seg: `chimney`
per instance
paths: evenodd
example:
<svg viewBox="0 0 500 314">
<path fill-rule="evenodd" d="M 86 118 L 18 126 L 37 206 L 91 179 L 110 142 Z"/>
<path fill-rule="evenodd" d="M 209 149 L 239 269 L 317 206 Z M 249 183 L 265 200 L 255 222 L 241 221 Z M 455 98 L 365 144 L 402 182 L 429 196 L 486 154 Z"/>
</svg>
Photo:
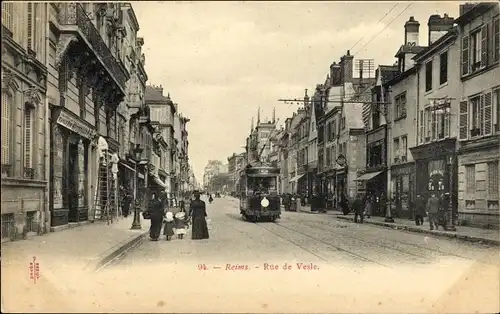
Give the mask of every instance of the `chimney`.
<svg viewBox="0 0 500 314">
<path fill-rule="evenodd" d="M 350 51 L 348 50 L 347 49 L 347 54 L 342 57 L 340 62 L 342 74 L 342 82 L 340 83 L 349 83 L 353 81 L 353 59 L 354 57 L 350 55 Z"/>
<path fill-rule="evenodd" d="M 460 16 L 464 15 L 466 13 L 476 6 L 476 4 L 471 3 L 467 3 L 459 6 L 459 12 Z"/>
<path fill-rule="evenodd" d="M 454 18 L 449 17 L 446 13 L 443 17 L 437 14 L 429 16 L 428 25 L 428 45 L 430 45 L 436 41 L 444 35 L 453 28 L 454 22 Z"/>
<path fill-rule="evenodd" d="M 342 73 L 340 64 L 338 64 L 335 62 L 333 62 L 330 67 L 330 86 L 337 86 L 341 85 L 341 75 Z"/>
<path fill-rule="evenodd" d="M 162 85 L 159 85 L 157 88 L 158 90 L 161 94 L 162 96 L 163 94 L 163 89 Z"/>
<path fill-rule="evenodd" d="M 406 22 L 404 26 L 405 30 L 405 34 L 404 45 L 413 46 L 418 46 L 419 44 L 419 26 L 420 26 L 419 22 L 415 20 L 413 16 L 411 16 L 409 20 Z"/>
</svg>

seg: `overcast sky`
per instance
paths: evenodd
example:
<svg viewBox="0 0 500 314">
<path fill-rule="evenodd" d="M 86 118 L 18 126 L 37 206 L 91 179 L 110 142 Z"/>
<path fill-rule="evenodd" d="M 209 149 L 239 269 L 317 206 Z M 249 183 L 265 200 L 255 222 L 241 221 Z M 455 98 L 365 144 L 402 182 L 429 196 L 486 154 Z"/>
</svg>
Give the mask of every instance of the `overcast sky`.
<svg viewBox="0 0 500 314">
<path fill-rule="evenodd" d="M 210 159 L 226 160 L 234 152 L 244 152 L 243 146 L 250 129 L 251 117 L 256 115 L 259 105 L 262 110 L 261 117 L 271 117 L 274 106 L 281 124 L 297 107 L 277 102 L 278 98 L 302 97 L 305 89 L 313 90 L 316 84 L 323 83 L 333 61 L 338 62 L 343 54 L 364 36 L 351 52 L 356 58 L 375 59 L 375 65 L 395 63 L 394 56 L 404 39 L 404 23 L 413 15 L 420 23 L 420 45 L 427 45 L 427 20 L 430 15 L 447 13 L 454 18 L 458 16 L 459 2 L 415 2 L 409 7 L 407 2 L 362 2 L 352 3 L 330 2 L 264 2 L 254 3 L 232 2 L 146 2 L 132 2 L 140 24 L 139 35 L 145 38 L 146 69 L 149 77 L 149 84 L 163 85 L 165 92 L 170 92 L 173 101 L 179 104 L 180 111 L 192 121 L 188 124 L 189 138 L 189 155 L 198 180 L 202 180 L 204 167 Z M 387 13 L 386 18 L 376 24 Z M 384 31 L 373 39 L 385 27 Z"/>
</svg>

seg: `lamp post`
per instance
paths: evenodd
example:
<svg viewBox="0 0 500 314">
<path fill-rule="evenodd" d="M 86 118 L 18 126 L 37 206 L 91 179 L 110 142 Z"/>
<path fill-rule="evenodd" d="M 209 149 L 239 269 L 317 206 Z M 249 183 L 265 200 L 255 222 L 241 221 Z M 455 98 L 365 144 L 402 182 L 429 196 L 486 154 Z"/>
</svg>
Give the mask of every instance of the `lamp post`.
<svg viewBox="0 0 500 314">
<path fill-rule="evenodd" d="M 446 222 L 445 230 L 450 231 L 456 231 L 455 221 L 454 217 L 453 208 L 453 199 L 452 195 L 453 185 L 453 176 L 454 172 L 453 169 L 454 161 L 454 157 L 451 155 L 447 157 L 448 173 L 448 191 L 449 192 L 444 195 L 448 197 L 447 201 Z"/>
<path fill-rule="evenodd" d="M 136 146 L 134 150 L 133 150 L 135 162 L 134 170 L 135 168 L 134 183 L 134 215 L 133 222 L 131 228 L 131 229 L 135 230 L 142 229 L 141 223 L 140 220 L 140 213 L 139 215 L 141 203 L 140 202 L 137 198 L 137 193 L 138 187 L 137 189 L 138 177 L 138 169 L 137 171 L 139 161 L 143 150 L 138 143 Z"/>
</svg>

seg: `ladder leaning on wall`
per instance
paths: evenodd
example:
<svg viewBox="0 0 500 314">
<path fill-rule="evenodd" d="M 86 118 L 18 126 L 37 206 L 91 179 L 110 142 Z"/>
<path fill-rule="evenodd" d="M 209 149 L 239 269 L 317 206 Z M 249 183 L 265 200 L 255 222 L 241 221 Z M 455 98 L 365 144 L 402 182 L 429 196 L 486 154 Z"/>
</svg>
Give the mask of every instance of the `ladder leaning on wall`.
<svg viewBox="0 0 500 314">
<path fill-rule="evenodd" d="M 94 220 L 106 220 L 108 224 L 113 223 L 113 216 L 114 212 L 113 209 L 116 205 L 116 199 L 114 191 L 114 183 L 113 176 L 111 172 L 111 164 L 108 159 L 108 153 L 104 152 L 103 156 L 100 160 L 98 170 L 96 189 L 93 212 L 94 214 Z"/>
</svg>

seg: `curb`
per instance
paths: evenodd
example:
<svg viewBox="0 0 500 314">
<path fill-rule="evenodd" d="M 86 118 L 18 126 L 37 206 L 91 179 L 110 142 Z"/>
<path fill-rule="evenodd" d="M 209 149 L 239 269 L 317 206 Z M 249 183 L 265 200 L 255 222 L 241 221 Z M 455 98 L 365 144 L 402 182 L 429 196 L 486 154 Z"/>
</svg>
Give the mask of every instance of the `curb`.
<svg viewBox="0 0 500 314">
<path fill-rule="evenodd" d="M 110 264 L 119 257 L 125 254 L 137 246 L 142 243 L 143 239 L 147 236 L 149 231 L 144 231 L 131 237 L 123 241 L 100 254 L 100 255 L 91 261 L 87 265 L 84 269 L 90 270 L 96 272 L 104 268 Z"/>
<path fill-rule="evenodd" d="M 397 230 L 403 230 L 412 232 L 417 233 L 423 233 L 438 236 L 458 239 L 463 241 L 472 242 L 478 242 L 493 245 L 500 246 L 500 240 L 488 239 L 475 236 L 462 235 L 460 234 L 441 231 L 436 231 L 423 229 L 415 227 L 391 223 L 382 222 L 365 220 L 364 223 L 380 226 Z M 353 218 L 347 217 L 338 216 L 337 219 L 344 220 L 354 223 Z"/>
</svg>

